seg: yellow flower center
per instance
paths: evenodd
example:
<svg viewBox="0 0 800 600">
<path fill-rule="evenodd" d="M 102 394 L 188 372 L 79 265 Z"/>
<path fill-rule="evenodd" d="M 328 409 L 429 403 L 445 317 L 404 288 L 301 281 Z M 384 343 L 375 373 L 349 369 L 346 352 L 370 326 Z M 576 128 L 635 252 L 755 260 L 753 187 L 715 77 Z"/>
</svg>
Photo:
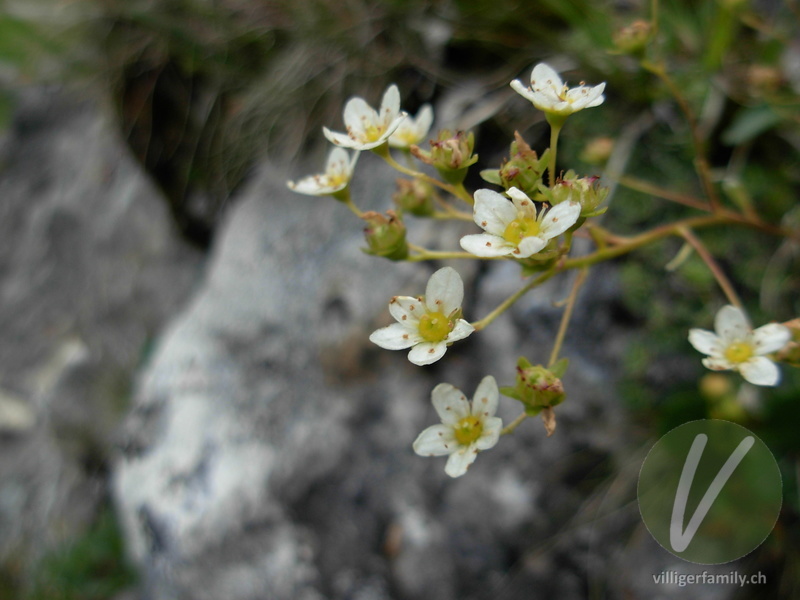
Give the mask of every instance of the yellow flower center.
<svg viewBox="0 0 800 600">
<path fill-rule="evenodd" d="M 376 141 L 380 138 L 383 133 L 383 128 L 375 125 L 371 124 L 366 127 L 364 132 L 367 142 L 372 142 Z"/>
<path fill-rule="evenodd" d="M 451 331 L 449 319 L 442 312 L 429 312 L 420 318 L 418 329 L 420 335 L 428 342 L 437 342 L 444 341 Z"/>
<path fill-rule="evenodd" d="M 343 172 L 328 172 L 327 177 L 328 183 L 330 187 L 337 187 L 348 182 L 349 180 L 347 174 Z"/>
<path fill-rule="evenodd" d="M 538 221 L 532 218 L 519 217 L 507 225 L 502 237 L 507 241 L 513 244 L 518 245 L 523 238 L 537 235 L 540 230 L 540 225 Z"/>
<path fill-rule="evenodd" d="M 724 352 L 724 356 L 730 363 L 738 364 L 747 361 L 754 355 L 754 351 L 752 345 L 746 342 L 735 342 L 727 347 Z"/>
<path fill-rule="evenodd" d="M 468 445 L 480 438 L 483 431 L 483 426 L 481 420 L 475 416 L 468 416 L 461 419 L 454 427 L 454 435 L 457 442 L 462 445 Z"/>
</svg>

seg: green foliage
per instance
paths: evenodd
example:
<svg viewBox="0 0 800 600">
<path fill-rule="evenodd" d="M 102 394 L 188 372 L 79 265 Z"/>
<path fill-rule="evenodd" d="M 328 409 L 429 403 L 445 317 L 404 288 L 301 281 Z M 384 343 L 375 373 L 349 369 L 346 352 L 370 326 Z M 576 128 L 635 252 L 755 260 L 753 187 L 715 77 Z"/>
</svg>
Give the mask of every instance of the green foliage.
<svg viewBox="0 0 800 600">
<path fill-rule="evenodd" d="M 24 596 L 23 600 L 108 600 L 120 591 L 132 586 L 135 582 L 135 578 L 130 568 L 125 564 L 123 542 L 112 511 L 108 507 L 99 516 L 93 527 L 80 539 L 62 548 L 53 551 L 46 555 L 38 565 L 30 592 Z"/>
</svg>

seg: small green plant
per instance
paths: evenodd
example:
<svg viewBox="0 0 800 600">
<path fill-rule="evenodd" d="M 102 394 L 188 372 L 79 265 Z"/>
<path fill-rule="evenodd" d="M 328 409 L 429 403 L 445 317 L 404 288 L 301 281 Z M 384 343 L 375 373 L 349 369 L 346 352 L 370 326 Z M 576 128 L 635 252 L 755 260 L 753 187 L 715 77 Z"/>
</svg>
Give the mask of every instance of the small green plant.
<svg viewBox="0 0 800 600">
<path fill-rule="evenodd" d="M 136 581 L 135 575 L 125 562 L 123 541 L 112 510 L 106 507 L 99 515 L 96 521 L 83 537 L 61 548 L 55 549 L 43 557 L 37 566 L 29 592 L 21 600 L 108 600 L 117 593 L 134 585 Z"/>
<path fill-rule="evenodd" d="M 556 428 L 555 407 L 569 396 L 562 381 L 569 362 L 560 354 L 577 296 L 590 269 L 595 265 L 650 248 L 670 238 L 682 241 L 682 248 L 666 268 L 673 271 L 697 256 L 686 276 L 702 282 L 707 278 L 696 271 L 699 263 L 728 301 L 716 314 L 714 332 L 692 327 L 687 342 L 705 356 L 701 363 L 712 371 L 737 371 L 750 385 L 776 387 L 782 378 L 777 363 L 794 364 L 790 356 L 798 331 L 796 322 L 770 323 L 754 330 L 733 281 L 697 232 L 705 230 L 751 230 L 795 244 L 800 238 L 800 230 L 788 223 L 773 223 L 740 182 L 720 181 L 711 169 L 703 129 L 680 83 L 673 79 L 656 43 L 658 5 L 654 3 L 652 20 L 623 29 L 616 38 L 618 51 L 636 60 L 641 70 L 661 83 L 686 119 L 699 193 L 695 195 L 613 172 L 615 183 L 692 210 L 690 215 L 653 214 L 653 224 L 624 235 L 598 221 L 605 212 L 611 221 L 615 210 L 607 201 L 610 191 L 596 176 L 558 169 L 559 143 L 563 127 L 575 112 L 603 106 L 607 84 L 568 86 L 554 69 L 542 62 L 534 67 L 529 82 L 511 81 L 511 87 L 543 114 L 550 128 L 550 145 L 539 157 L 517 131 L 507 160 L 498 168 L 482 170 L 481 178 L 500 189 L 469 190 L 465 187 L 468 169 L 478 162 L 472 133 L 441 130 L 426 150 L 420 147 L 433 120 L 430 106 L 423 107 L 415 119 L 402 110 L 399 89 L 391 84 L 376 110 L 360 97 L 350 98 L 344 109 L 345 132 L 335 132 L 323 127 L 324 136 L 337 147 L 331 153 L 324 173 L 288 183 L 291 189 L 311 196 L 332 196 L 368 224 L 365 231 L 370 254 L 397 261 L 462 260 L 511 260 L 529 281 L 492 311 L 473 322 L 464 318 L 462 279 L 454 268 L 444 267 L 430 277 L 424 296 L 393 296 L 388 310 L 397 322 L 374 332 L 369 339 L 386 350 L 407 350 L 410 362 L 424 367 L 443 358 L 449 346 L 487 327 L 520 298 L 549 279 L 577 270 L 547 364 L 534 365 L 524 356 L 518 361 L 516 384 L 499 389 L 492 375 L 485 376 L 472 403 L 451 384 L 440 384 L 431 397 L 443 424 L 425 429 L 413 446 L 420 455 L 449 455 L 445 471 L 453 478 L 464 474 L 479 452 L 495 446 L 501 435 L 510 434 L 529 416 L 540 415 L 549 437 Z M 360 211 L 349 190 L 359 152 L 370 150 L 407 178 L 395 196 L 397 205 L 386 216 Z M 428 207 L 423 211 L 408 210 L 411 215 L 439 220 L 472 221 L 483 231 L 461 237 L 461 252 L 426 249 L 407 239 L 404 210 L 408 205 Z M 500 392 L 524 405 L 521 415 L 506 427 L 494 414 Z M 435 169 L 438 177 L 421 168 L 407 167 L 393 157 L 398 151 Z M 591 241 L 594 250 L 579 256 L 572 255 L 573 242 L 578 236 Z"/>
</svg>

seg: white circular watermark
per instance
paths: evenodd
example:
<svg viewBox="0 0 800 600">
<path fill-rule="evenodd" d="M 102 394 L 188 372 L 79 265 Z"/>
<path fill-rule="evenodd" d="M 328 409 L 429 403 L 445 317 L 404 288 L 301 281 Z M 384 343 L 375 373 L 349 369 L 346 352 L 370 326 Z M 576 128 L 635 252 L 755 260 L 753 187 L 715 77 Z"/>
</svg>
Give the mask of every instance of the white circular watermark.
<svg viewBox="0 0 800 600">
<path fill-rule="evenodd" d="M 662 547 L 680 558 L 699 564 L 721 564 L 741 558 L 759 546 L 774 528 L 782 503 L 782 478 L 775 458 L 765 444 L 754 434 L 742 426 L 723 420 L 699 420 L 683 424 L 663 436 L 648 453 L 640 472 L 637 493 L 641 515 L 649 531 Z"/>
</svg>

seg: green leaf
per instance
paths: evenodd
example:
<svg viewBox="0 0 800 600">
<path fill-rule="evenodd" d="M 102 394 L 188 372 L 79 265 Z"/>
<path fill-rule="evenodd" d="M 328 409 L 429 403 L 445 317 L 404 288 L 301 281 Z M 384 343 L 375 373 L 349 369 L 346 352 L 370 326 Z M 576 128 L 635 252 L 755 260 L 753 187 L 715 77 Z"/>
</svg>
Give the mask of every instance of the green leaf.
<svg viewBox="0 0 800 600">
<path fill-rule="evenodd" d="M 728 145 L 733 146 L 741 144 L 751 140 L 775 126 L 781 121 L 781 117 L 768 105 L 764 104 L 759 106 L 742 108 L 735 116 L 732 123 L 722 134 L 721 138 L 724 143 Z"/>
</svg>

